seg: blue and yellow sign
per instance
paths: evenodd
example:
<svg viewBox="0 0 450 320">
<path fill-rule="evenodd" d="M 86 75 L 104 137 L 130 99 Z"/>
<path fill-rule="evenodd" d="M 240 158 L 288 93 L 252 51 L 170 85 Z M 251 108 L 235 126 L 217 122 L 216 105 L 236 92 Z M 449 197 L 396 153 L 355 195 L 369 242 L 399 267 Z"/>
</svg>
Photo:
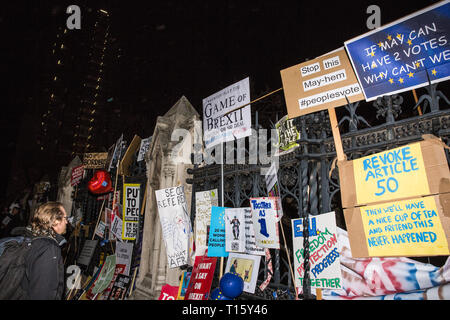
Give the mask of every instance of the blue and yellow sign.
<svg viewBox="0 0 450 320">
<path fill-rule="evenodd" d="M 433 83 L 448 80 L 450 76 L 450 4 L 448 0 L 429 7 L 375 30 L 345 42 L 345 46 L 367 101 L 373 100 L 380 96 L 402 92 L 427 85 L 429 80 Z"/>
</svg>

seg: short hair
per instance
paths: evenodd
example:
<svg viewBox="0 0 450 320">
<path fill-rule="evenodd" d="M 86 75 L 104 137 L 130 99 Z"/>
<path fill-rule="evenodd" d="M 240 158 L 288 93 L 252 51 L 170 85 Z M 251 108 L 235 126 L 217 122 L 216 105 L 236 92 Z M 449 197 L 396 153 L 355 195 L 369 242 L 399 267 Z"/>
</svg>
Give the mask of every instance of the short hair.
<svg viewBox="0 0 450 320">
<path fill-rule="evenodd" d="M 64 218 L 64 214 L 61 208 L 63 208 L 63 204 L 59 202 L 55 202 L 51 201 L 43 204 L 38 207 L 35 212 L 31 221 L 31 230 L 34 236 L 41 235 L 50 235 L 55 236 L 55 231 L 53 230 L 53 226 L 56 221 L 60 221 Z"/>
</svg>

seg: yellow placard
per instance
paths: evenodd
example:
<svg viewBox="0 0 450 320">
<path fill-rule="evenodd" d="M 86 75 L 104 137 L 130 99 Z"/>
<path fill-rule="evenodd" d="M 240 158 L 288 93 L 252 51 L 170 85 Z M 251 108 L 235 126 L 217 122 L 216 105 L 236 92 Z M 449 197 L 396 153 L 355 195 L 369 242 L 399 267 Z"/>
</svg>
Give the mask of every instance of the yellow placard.
<svg viewBox="0 0 450 320">
<path fill-rule="evenodd" d="M 434 196 L 426 197 L 361 207 L 360 208 L 369 256 L 408 256 L 449 255 L 449 249 L 445 233 L 442 226 Z"/>
<path fill-rule="evenodd" d="M 420 143 L 412 144 L 367 156 L 353 161 L 357 203 L 370 203 L 417 196 L 430 193 L 424 162 L 420 145 Z"/>
</svg>

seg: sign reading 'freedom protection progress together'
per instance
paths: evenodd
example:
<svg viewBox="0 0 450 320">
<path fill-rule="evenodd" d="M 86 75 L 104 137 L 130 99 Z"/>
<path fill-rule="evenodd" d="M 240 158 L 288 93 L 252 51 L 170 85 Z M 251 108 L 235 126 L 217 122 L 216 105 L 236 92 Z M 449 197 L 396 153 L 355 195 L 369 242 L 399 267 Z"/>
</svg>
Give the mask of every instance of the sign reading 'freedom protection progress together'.
<svg viewBox="0 0 450 320">
<path fill-rule="evenodd" d="M 433 83 L 450 79 L 450 45 L 449 41 L 450 23 L 450 1 L 444 1 L 410 15 L 404 18 L 345 42 L 346 47 L 367 101 L 373 100 L 378 97 L 402 92 L 427 85 L 429 80 Z"/>
</svg>

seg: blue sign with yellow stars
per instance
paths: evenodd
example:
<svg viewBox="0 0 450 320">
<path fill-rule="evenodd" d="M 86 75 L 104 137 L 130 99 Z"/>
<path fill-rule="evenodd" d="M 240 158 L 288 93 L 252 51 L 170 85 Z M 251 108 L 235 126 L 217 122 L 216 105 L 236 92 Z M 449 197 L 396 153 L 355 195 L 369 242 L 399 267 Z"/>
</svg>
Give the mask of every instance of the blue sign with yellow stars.
<svg viewBox="0 0 450 320">
<path fill-rule="evenodd" d="M 387 25 L 345 42 L 345 46 L 367 101 L 373 100 L 380 96 L 389 95 L 425 86 L 432 83 L 448 80 L 450 76 L 450 4 L 448 0 L 426 8 Z"/>
</svg>

